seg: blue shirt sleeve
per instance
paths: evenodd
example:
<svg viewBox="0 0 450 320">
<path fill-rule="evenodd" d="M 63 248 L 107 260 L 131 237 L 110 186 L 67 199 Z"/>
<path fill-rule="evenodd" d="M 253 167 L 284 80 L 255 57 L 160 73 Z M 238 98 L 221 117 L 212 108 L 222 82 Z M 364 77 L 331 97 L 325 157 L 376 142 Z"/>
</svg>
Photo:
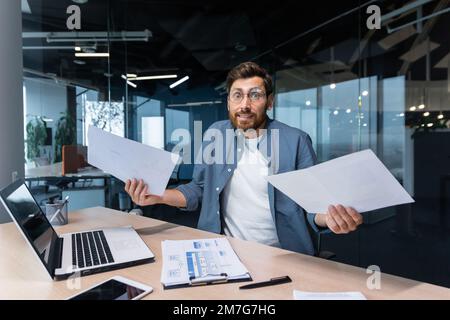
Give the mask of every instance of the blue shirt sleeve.
<svg viewBox="0 0 450 320">
<path fill-rule="evenodd" d="M 176 190 L 180 191 L 184 196 L 187 204 L 185 208 L 180 208 L 181 210 L 190 211 L 194 211 L 198 208 L 201 201 L 203 195 L 205 174 L 205 164 L 195 164 L 194 168 L 192 181 L 186 184 L 182 185 L 176 187 Z"/>
</svg>

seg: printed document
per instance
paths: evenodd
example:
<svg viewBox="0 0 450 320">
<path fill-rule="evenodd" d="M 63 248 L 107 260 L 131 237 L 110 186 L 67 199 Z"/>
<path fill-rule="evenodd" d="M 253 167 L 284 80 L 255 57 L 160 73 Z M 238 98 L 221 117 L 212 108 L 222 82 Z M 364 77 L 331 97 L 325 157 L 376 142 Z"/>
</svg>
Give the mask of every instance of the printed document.
<svg viewBox="0 0 450 320">
<path fill-rule="evenodd" d="M 182 240 L 170 240 L 162 241 L 162 249 L 163 263 L 161 279 L 162 284 L 166 287 L 178 285 L 189 285 L 195 281 L 207 281 L 222 277 L 228 281 L 242 279 L 250 279 L 249 272 L 239 259 L 235 252 L 232 248 L 227 238 L 214 238 L 210 239 Z"/>
<path fill-rule="evenodd" d="M 328 206 L 340 204 L 352 207 L 359 212 L 364 212 L 391 206 L 414 202 L 412 198 L 371 150 L 367 149 L 328 161 L 305 169 L 270 176 L 266 179 L 276 188 L 285 194 L 307 211 L 311 213 L 326 213 Z"/>
<path fill-rule="evenodd" d="M 161 196 L 166 188 L 167 184 L 172 173 L 179 158 L 178 155 L 111 134 L 96 127 L 90 126 L 88 133 L 88 139 L 89 143 L 88 152 L 88 163 L 116 177 L 124 182 L 128 179 L 142 179 L 148 186 L 148 190 L 150 194 Z"/>
<path fill-rule="evenodd" d="M 294 290 L 293 295 L 295 300 L 367 300 L 365 296 L 360 292 L 309 292 Z"/>
</svg>

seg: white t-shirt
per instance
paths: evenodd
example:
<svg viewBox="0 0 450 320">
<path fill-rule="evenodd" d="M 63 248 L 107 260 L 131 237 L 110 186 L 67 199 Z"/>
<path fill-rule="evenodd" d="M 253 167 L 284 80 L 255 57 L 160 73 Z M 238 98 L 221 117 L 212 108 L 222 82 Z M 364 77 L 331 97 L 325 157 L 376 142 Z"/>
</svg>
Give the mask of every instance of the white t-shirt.
<svg viewBox="0 0 450 320">
<path fill-rule="evenodd" d="M 268 183 L 265 179 L 268 174 L 268 162 L 257 148 L 258 139 L 245 139 L 245 146 L 242 151 L 238 149 L 238 159 L 237 167 L 224 189 L 222 199 L 222 207 L 224 215 L 224 231 L 226 235 L 239 238 L 244 240 L 255 241 L 263 244 L 280 247 L 275 224 L 270 209 L 268 194 Z M 243 155 L 239 158 L 240 152 Z"/>
</svg>

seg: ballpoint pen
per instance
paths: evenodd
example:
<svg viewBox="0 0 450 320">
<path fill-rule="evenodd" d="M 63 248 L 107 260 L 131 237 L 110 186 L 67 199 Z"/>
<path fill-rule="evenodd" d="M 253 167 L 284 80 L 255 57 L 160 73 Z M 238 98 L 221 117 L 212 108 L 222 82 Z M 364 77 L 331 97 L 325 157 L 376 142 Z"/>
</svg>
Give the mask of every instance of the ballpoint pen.
<svg viewBox="0 0 450 320">
<path fill-rule="evenodd" d="M 291 278 L 288 276 L 281 276 L 283 277 L 279 277 L 273 278 L 267 281 L 257 282 L 258 283 L 253 283 L 239 287 L 239 289 L 250 289 L 263 287 L 292 282 Z"/>
</svg>

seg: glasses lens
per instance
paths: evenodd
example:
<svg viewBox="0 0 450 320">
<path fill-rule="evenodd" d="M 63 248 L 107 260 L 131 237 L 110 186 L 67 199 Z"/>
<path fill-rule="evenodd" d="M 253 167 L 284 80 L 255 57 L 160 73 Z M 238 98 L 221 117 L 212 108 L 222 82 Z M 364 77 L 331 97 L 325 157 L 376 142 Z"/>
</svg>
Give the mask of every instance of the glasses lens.
<svg viewBox="0 0 450 320">
<path fill-rule="evenodd" d="M 235 92 L 233 92 L 230 97 L 230 100 L 235 103 L 240 103 L 238 102 L 242 101 L 243 96 L 241 92 L 237 91 Z"/>
</svg>

